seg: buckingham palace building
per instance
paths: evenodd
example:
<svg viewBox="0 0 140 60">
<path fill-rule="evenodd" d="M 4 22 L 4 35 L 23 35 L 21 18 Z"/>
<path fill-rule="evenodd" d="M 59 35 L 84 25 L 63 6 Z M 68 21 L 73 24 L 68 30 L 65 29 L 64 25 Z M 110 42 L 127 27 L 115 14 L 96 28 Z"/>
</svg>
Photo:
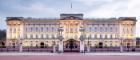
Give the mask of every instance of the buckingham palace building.
<svg viewBox="0 0 140 60">
<path fill-rule="evenodd" d="M 100 47 L 98 48 L 107 47 L 111 47 L 130 46 L 135 46 L 136 44 L 135 29 L 136 31 L 136 17 L 128 17 L 110 18 L 86 18 L 82 17 L 85 15 L 81 14 L 60 14 L 60 18 L 36 18 L 12 17 L 8 17 L 6 18 L 7 26 L 7 31 L 6 46 L 15 46 L 15 47 L 20 45 L 23 47 L 41 47 L 39 48 L 51 47 L 55 45 L 59 49 L 57 50 L 62 51 L 66 48 L 79 48 L 79 51 L 83 51 L 87 46 L 94 47 Z"/>
</svg>

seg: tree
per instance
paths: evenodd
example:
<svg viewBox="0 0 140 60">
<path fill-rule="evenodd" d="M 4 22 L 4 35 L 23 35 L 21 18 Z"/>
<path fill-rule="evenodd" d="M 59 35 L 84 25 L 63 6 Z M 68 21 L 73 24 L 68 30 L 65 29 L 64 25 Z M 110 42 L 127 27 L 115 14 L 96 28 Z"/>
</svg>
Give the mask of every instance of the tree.
<svg viewBox="0 0 140 60">
<path fill-rule="evenodd" d="M 6 39 L 6 30 L 0 30 L 0 40 Z"/>
</svg>

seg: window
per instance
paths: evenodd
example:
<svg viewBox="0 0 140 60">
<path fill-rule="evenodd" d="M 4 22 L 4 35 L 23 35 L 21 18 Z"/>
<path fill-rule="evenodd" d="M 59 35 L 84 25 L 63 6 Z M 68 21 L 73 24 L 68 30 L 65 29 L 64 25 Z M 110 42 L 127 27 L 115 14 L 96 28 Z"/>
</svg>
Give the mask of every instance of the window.
<svg viewBox="0 0 140 60">
<path fill-rule="evenodd" d="M 110 32 L 113 32 L 113 30 L 111 26 L 110 28 Z"/>
<path fill-rule="evenodd" d="M 111 40 L 112 38 L 112 33 L 110 36 Z"/>
<path fill-rule="evenodd" d="M 41 39 L 43 39 L 44 38 L 42 33 L 41 35 Z"/>
<path fill-rule="evenodd" d="M 31 33 L 30 36 L 31 40 L 33 37 L 33 35 Z"/>
<path fill-rule="evenodd" d="M 46 27 L 46 31 L 48 31 L 48 27 Z"/>
<path fill-rule="evenodd" d="M 36 39 L 38 39 L 38 35 L 36 35 Z"/>
<path fill-rule="evenodd" d="M 91 31 L 91 27 L 89 27 L 90 33 Z"/>
<path fill-rule="evenodd" d="M 43 27 L 41 27 L 41 31 L 43 31 Z"/>
<path fill-rule="evenodd" d="M 34 30 L 32 29 L 34 28 L 30 27 L 30 31 Z"/>
<path fill-rule="evenodd" d="M 95 40 L 97 37 L 96 33 L 94 36 Z"/>
<path fill-rule="evenodd" d="M 100 33 L 100 39 L 102 39 L 102 35 Z"/>
<path fill-rule="evenodd" d="M 46 39 L 48 39 L 48 34 L 46 34 Z"/>
<path fill-rule="evenodd" d="M 16 32 L 16 28 L 15 27 L 13 32 L 15 33 Z"/>
<path fill-rule="evenodd" d="M 100 32 L 102 32 L 102 27 L 100 27 Z"/>
<path fill-rule="evenodd" d="M 26 26 L 26 33 L 28 29 L 27 28 Z"/>
<path fill-rule="evenodd" d="M 27 39 L 28 38 L 26 33 L 25 38 Z"/>
<path fill-rule="evenodd" d="M 107 39 L 107 35 L 105 35 L 105 39 Z"/>
<path fill-rule="evenodd" d="M 38 31 L 38 27 L 36 27 L 36 31 Z"/>
<path fill-rule="evenodd" d="M 52 31 L 53 33 L 54 29 L 52 26 Z"/>
<path fill-rule="evenodd" d="M 95 27 L 95 32 L 97 32 L 97 27 Z"/>
<path fill-rule="evenodd" d="M 55 39 L 54 35 L 53 34 L 51 38 L 54 39 Z"/>
<path fill-rule="evenodd" d="M 105 32 L 109 32 L 107 30 L 107 27 L 105 27 Z"/>
</svg>

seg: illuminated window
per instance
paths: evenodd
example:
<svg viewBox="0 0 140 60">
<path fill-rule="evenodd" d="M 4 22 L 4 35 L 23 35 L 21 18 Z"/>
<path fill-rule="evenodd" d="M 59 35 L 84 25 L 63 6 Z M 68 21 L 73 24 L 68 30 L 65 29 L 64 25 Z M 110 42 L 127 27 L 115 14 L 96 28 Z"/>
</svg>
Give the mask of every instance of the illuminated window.
<svg viewBox="0 0 140 60">
<path fill-rule="evenodd" d="M 48 39 L 48 34 L 46 34 L 46 39 Z"/>
<path fill-rule="evenodd" d="M 105 35 L 105 39 L 107 39 L 107 35 Z"/>
<path fill-rule="evenodd" d="M 100 33 L 100 39 L 102 39 L 102 35 Z"/>
<path fill-rule="evenodd" d="M 36 35 L 37 40 L 38 39 L 38 35 Z"/>
<path fill-rule="evenodd" d="M 97 37 L 96 33 L 94 36 L 95 40 Z"/>
<path fill-rule="evenodd" d="M 42 33 L 41 35 L 41 39 L 43 39 L 44 38 Z"/>
<path fill-rule="evenodd" d="M 112 39 L 113 38 L 111 33 L 110 38 Z"/>
<path fill-rule="evenodd" d="M 31 33 L 30 35 L 30 39 L 34 38 L 33 37 Z"/>
</svg>

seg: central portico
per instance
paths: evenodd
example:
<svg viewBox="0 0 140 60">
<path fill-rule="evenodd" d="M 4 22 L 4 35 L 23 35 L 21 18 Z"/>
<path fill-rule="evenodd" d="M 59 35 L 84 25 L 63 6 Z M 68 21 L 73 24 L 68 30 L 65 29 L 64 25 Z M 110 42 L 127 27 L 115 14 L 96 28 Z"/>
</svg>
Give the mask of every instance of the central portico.
<svg viewBox="0 0 140 60">
<path fill-rule="evenodd" d="M 60 23 L 60 27 L 62 30 L 60 35 L 64 38 L 63 41 L 63 47 L 64 51 L 63 49 L 64 53 L 66 51 L 70 52 L 69 51 L 73 52 L 76 51 L 80 51 L 80 41 L 81 43 L 80 37 L 82 34 L 83 32 L 79 29 L 83 28 L 83 14 L 61 14 L 60 17 L 59 23 L 60 21 L 59 25 Z"/>
</svg>

